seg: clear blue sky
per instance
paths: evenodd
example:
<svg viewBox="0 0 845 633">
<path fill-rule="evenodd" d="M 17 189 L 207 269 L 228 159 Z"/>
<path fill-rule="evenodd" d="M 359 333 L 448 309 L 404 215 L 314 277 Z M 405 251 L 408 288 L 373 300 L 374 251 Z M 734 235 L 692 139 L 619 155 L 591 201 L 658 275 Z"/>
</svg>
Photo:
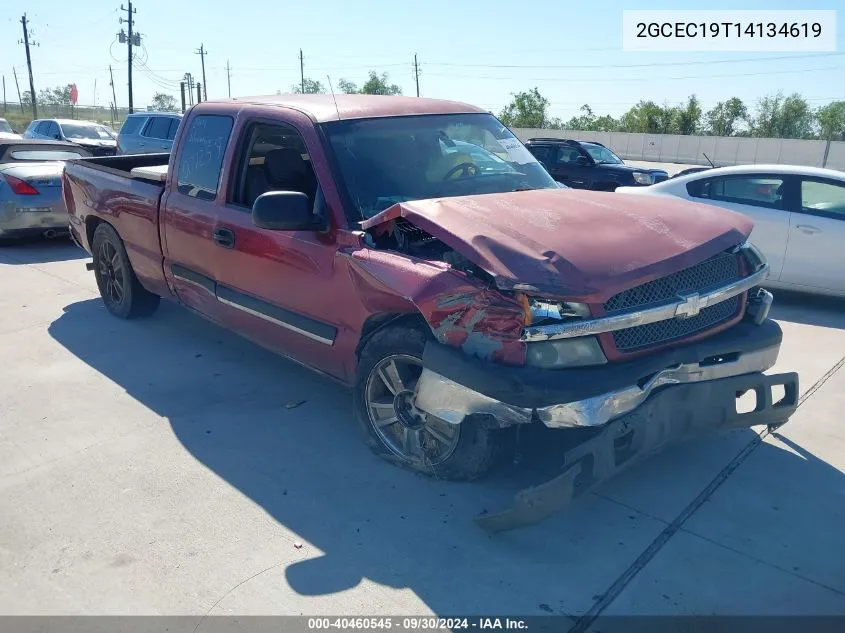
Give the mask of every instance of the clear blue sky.
<svg viewBox="0 0 845 633">
<path fill-rule="evenodd" d="M 178 81 L 187 71 L 200 78 L 200 56 L 193 53 L 202 43 L 209 52 L 206 61 L 209 98 L 226 97 L 226 62 L 232 65 L 232 96 L 284 92 L 299 81 L 299 48 L 304 50 L 306 76 L 324 81 L 344 78 L 362 83 L 369 69 L 385 72 L 408 94 L 415 94 L 412 67 L 414 52 L 420 57 L 422 95 L 468 101 L 498 112 L 513 93 L 536 86 L 551 100 L 553 116 L 570 117 L 586 102 L 598 113 L 619 114 L 642 98 L 675 104 L 695 92 L 707 107 L 734 95 L 750 103 L 779 90 L 802 93 L 814 106 L 845 97 L 845 9 L 838 14 L 838 54 L 766 61 L 788 53 L 625 53 L 621 45 L 622 9 L 795 9 L 799 3 L 780 0 L 696 3 L 683 0 L 568 2 L 557 0 L 497 3 L 486 0 L 369 1 L 315 0 L 306 3 L 271 0 L 180 2 L 176 0 L 136 0 L 136 27 L 143 37 L 142 59 L 148 69 L 135 69 L 135 107 L 146 105 L 157 90 L 178 96 Z M 28 83 L 20 20 L 24 5 L 38 46 L 32 50 L 36 90 L 76 82 L 82 104 L 111 102 L 108 66 L 113 66 L 118 105 L 127 105 L 126 46 L 116 43 L 120 0 L 29 0 L 17 4 L 7 0 L 0 9 L 0 72 L 5 75 L 7 96 L 15 100 L 14 67 L 23 91 Z M 822 0 L 806 9 L 842 9 L 841 0 Z M 501 65 L 535 66 L 527 68 L 505 68 Z M 581 68 L 547 68 L 541 66 L 577 66 Z"/>
</svg>

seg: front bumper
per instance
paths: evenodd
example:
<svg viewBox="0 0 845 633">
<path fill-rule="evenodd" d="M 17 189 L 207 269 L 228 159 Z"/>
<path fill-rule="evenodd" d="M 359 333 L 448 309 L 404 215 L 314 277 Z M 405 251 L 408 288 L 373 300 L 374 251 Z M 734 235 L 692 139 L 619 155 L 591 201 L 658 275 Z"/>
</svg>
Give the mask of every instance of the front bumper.
<svg viewBox="0 0 845 633">
<path fill-rule="evenodd" d="M 797 373 L 768 376 L 758 373 L 668 387 L 654 394 L 633 412 L 618 418 L 606 425 L 598 435 L 564 453 L 562 472 L 550 481 L 518 493 L 513 507 L 502 512 L 482 515 L 475 520 L 481 527 L 492 532 L 508 530 L 539 522 L 635 463 L 669 445 L 716 431 L 762 425 L 773 428 L 785 423 L 797 408 L 799 388 Z M 756 393 L 756 407 L 752 412 L 738 413 L 736 407 L 737 395 L 749 390 Z M 772 388 L 776 385 L 784 385 L 784 396 L 777 402 L 772 402 Z"/>
<path fill-rule="evenodd" d="M 697 383 L 762 372 L 772 367 L 776 360 L 782 338 L 782 331 L 776 322 L 767 319 L 759 326 L 752 322 L 743 322 L 713 337 L 630 361 L 599 366 L 556 370 L 500 366 L 469 357 L 458 350 L 433 342 L 427 344 L 423 358 L 423 372 L 417 384 L 416 407 L 451 423 L 458 424 L 468 415 L 483 415 L 499 426 L 509 426 L 538 420 L 550 427 L 599 426 L 640 406 L 661 389 L 671 389 L 680 384 Z"/>
<path fill-rule="evenodd" d="M 423 358 L 423 372 L 417 384 L 416 407 L 451 423 L 458 424 L 468 415 L 482 416 L 492 425 L 505 426 L 536 422 L 555 428 L 593 427 L 597 433 L 589 440 L 564 453 L 562 473 L 545 484 L 518 493 L 514 507 L 502 513 L 481 516 L 476 521 L 487 530 L 500 531 L 538 522 L 635 462 L 675 442 L 716 431 L 761 425 L 773 428 L 785 423 L 797 408 L 799 387 L 797 373 L 763 375 L 776 361 L 783 333 L 777 323 L 768 319 L 757 325 L 755 312 L 746 321 L 708 339 L 623 363 L 564 370 L 495 366 L 436 343 L 427 343 Z M 738 413 L 737 400 L 751 390 L 757 399 L 753 411 Z M 776 402 L 772 390 L 781 385 L 785 394 Z"/>
</svg>

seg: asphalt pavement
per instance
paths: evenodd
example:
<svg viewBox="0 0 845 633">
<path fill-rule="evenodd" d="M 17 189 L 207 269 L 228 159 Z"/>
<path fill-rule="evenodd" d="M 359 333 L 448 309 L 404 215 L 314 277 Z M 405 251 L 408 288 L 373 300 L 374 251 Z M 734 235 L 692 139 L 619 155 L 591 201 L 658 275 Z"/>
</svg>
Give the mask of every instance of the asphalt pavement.
<svg viewBox="0 0 845 633">
<path fill-rule="evenodd" d="M 845 559 L 842 555 L 842 527 L 845 523 L 845 305 L 841 302 L 777 294 L 774 314 L 786 332 L 777 370 L 800 372 L 802 401 L 793 419 L 774 434 L 748 429 L 669 449 L 598 489 L 541 525 L 489 537 L 471 521 L 477 513 L 507 506 L 513 493 L 539 474 L 523 465 L 505 468 L 481 483 L 455 484 L 412 475 L 379 460 L 364 447 L 352 417 L 349 392 L 339 386 L 166 302 L 151 319 L 128 322 L 112 318 L 101 305 L 85 254 L 64 241 L 0 248 L 0 614 L 180 614 L 200 617 L 211 614 L 561 614 L 561 629 L 586 625 L 598 614 L 845 614 Z"/>
</svg>

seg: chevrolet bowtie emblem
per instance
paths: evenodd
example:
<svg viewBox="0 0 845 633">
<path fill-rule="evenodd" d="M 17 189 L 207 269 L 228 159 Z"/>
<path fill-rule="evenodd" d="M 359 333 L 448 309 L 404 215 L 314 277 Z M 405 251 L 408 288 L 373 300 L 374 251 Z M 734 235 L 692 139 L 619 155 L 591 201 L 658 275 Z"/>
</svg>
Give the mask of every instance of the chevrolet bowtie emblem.
<svg viewBox="0 0 845 633">
<path fill-rule="evenodd" d="M 698 293 L 692 293 L 694 294 L 682 295 L 678 295 L 681 302 L 677 307 L 675 311 L 675 317 L 681 319 L 693 317 L 699 314 L 701 309 L 701 299 Z"/>
</svg>

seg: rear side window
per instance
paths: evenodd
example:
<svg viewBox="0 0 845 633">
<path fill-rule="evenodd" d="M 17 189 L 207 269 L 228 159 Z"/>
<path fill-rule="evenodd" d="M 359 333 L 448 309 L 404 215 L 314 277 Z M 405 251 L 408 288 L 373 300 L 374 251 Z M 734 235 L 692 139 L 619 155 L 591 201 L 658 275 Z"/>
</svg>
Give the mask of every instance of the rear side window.
<svg viewBox="0 0 845 633">
<path fill-rule="evenodd" d="M 180 119 L 171 119 L 170 127 L 167 136 L 167 140 L 174 140 L 177 131 L 179 126 Z"/>
<path fill-rule="evenodd" d="M 161 139 L 167 139 L 168 134 L 171 121 L 169 117 L 151 117 L 149 122 L 144 130 L 143 135 L 150 138 Z"/>
<path fill-rule="evenodd" d="M 695 198 L 776 209 L 783 209 L 784 180 L 778 176 L 755 175 L 751 176 L 729 176 L 718 178 L 711 178 L 687 184 L 688 193 Z"/>
<path fill-rule="evenodd" d="M 48 130 L 49 126 L 49 122 L 47 121 L 43 121 L 39 122 L 35 130 L 36 133 L 41 134 L 46 134 Z"/>
<path fill-rule="evenodd" d="M 223 160 L 233 125 L 233 119 L 227 116 L 217 115 L 199 115 L 192 120 L 182 145 L 177 171 L 177 188 L 179 192 L 189 196 L 209 200 L 214 200 L 218 189 Z"/>
<path fill-rule="evenodd" d="M 548 146 L 531 146 L 527 146 L 529 150 L 535 157 L 538 161 L 543 162 L 547 162 L 551 158 L 552 148 Z"/>
<path fill-rule="evenodd" d="M 124 123 L 120 130 L 120 134 L 133 134 L 137 133 L 141 126 L 141 124 L 147 119 L 144 117 L 128 117 Z"/>
</svg>

